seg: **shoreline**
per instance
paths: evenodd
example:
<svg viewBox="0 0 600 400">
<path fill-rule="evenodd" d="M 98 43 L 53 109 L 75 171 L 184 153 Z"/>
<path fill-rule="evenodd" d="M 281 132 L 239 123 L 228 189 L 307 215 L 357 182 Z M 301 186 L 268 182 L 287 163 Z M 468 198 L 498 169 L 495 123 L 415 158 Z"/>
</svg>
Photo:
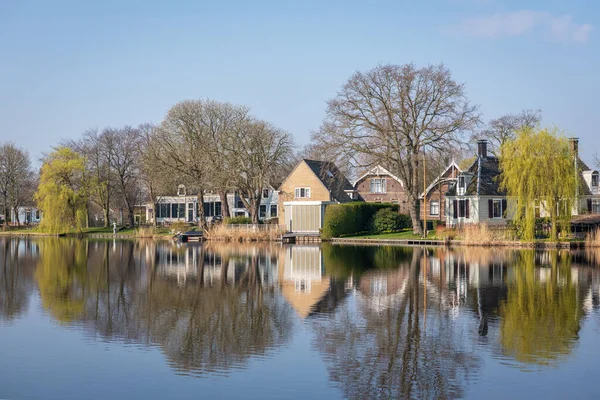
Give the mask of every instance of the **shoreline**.
<svg viewBox="0 0 600 400">
<path fill-rule="evenodd" d="M 460 240 L 416 239 L 377 239 L 355 238 L 333 238 L 325 240 L 320 239 L 320 241 L 326 243 L 352 245 L 406 246 L 467 247 L 494 247 L 515 248 L 538 249 L 570 249 L 572 250 L 583 249 L 587 247 L 584 241 L 564 242 L 530 242 L 508 241 L 480 243 L 467 242 Z M 130 240 L 139 239 L 164 240 L 173 240 L 173 235 L 166 235 L 138 236 L 134 234 L 82 233 L 81 234 L 73 233 L 54 234 L 48 233 L 20 231 L 0 231 L 0 237 L 63 237 L 97 239 L 126 239 Z M 272 242 L 282 242 L 278 240 L 265 240 L 231 241 L 214 238 L 212 239 L 208 238 L 204 240 L 210 242 L 233 243 Z"/>
</svg>

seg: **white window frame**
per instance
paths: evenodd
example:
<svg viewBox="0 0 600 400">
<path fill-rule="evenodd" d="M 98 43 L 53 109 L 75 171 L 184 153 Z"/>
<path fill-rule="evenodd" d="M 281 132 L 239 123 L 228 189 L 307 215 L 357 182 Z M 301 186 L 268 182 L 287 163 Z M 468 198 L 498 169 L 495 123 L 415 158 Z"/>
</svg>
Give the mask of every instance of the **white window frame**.
<svg viewBox="0 0 600 400">
<path fill-rule="evenodd" d="M 458 180 L 457 184 L 458 192 L 459 195 L 463 195 L 465 193 L 466 189 L 466 181 L 465 176 L 458 176 Z"/>
<path fill-rule="evenodd" d="M 591 186 L 594 187 L 598 187 L 600 183 L 600 174 L 597 173 L 599 172 L 593 172 L 591 176 Z"/>
<path fill-rule="evenodd" d="M 440 214 L 440 202 L 438 201 L 431 201 L 429 202 L 430 206 L 430 215 L 433 216 L 439 216 Z M 437 212 L 434 212 L 434 204 L 437 209 Z"/>
<path fill-rule="evenodd" d="M 384 194 L 387 193 L 387 182 L 386 178 L 371 178 L 370 183 L 370 193 Z"/>
<path fill-rule="evenodd" d="M 492 202 L 492 218 L 495 219 L 502 219 L 503 217 L 503 213 L 504 211 L 502 207 L 502 199 L 493 199 Z M 496 212 L 495 214 L 496 209 L 495 205 L 498 203 L 499 205 L 500 215 L 496 216 Z"/>
<path fill-rule="evenodd" d="M 294 191 L 295 196 L 293 196 L 297 199 L 307 199 L 311 198 L 311 189 L 308 187 L 296 187 Z"/>
<path fill-rule="evenodd" d="M 594 214 L 600 214 L 600 199 L 592 199 L 592 208 L 591 212 Z"/>
<path fill-rule="evenodd" d="M 270 193 L 269 189 L 263 189 L 262 193 L 262 197 L 266 199 L 267 198 L 269 197 Z"/>
</svg>

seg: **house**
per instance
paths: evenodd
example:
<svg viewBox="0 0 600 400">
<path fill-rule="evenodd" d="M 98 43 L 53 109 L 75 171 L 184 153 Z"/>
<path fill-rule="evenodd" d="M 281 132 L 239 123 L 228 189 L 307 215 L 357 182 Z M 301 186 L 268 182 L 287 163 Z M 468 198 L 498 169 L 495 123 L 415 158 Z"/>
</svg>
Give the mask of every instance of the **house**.
<svg viewBox="0 0 600 400">
<path fill-rule="evenodd" d="M 476 159 L 467 171 L 459 172 L 455 181 L 446 194 L 446 210 L 445 214 L 447 226 L 453 226 L 472 223 L 486 223 L 490 225 L 505 225 L 507 221 L 513 218 L 513 212 L 508 204 L 506 193 L 500 186 L 501 173 L 498 159 L 487 154 L 487 140 L 478 140 L 478 154 Z M 600 187 L 599 172 L 591 169 L 580 159 L 578 151 L 579 143 L 578 138 L 570 138 L 570 145 L 574 160 L 574 171 L 578 176 L 578 197 L 575 205 L 571 211 L 572 215 L 589 214 L 600 214 Z M 547 216 L 542 207 L 537 207 L 537 216 Z"/>
<path fill-rule="evenodd" d="M 198 208 L 198 197 L 196 193 L 187 193 L 184 186 L 180 185 L 178 189 L 178 195 L 162 196 L 158 199 L 158 208 L 155 213 L 153 209 L 154 205 L 150 204 L 146 206 L 146 221 L 152 222 L 156 216 L 158 223 L 170 223 L 180 221 L 191 223 L 196 223 L 198 220 L 199 209 Z M 269 186 L 263 189 L 261 200 L 259 207 L 259 221 L 265 221 L 278 217 L 278 193 L 273 187 Z M 222 217 L 222 200 L 219 194 L 211 193 L 204 193 L 204 215 L 207 221 L 211 221 Z M 237 193 L 229 193 L 226 195 L 231 217 L 249 217 L 250 213 Z"/>
<path fill-rule="evenodd" d="M 14 209 L 10 209 L 10 220 L 11 224 L 17 224 L 17 220 L 20 225 L 40 224 L 42 217 L 40 210 L 33 206 L 21 206 L 17 208 L 16 214 Z"/>
<path fill-rule="evenodd" d="M 296 166 L 279 187 L 279 225 L 285 225 L 288 232 L 318 234 L 323 225 L 324 214 L 326 206 L 330 204 L 351 202 L 355 196 L 354 188 L 346 178 L 333 163 L 329 162 L 303 159 Z"/>
<path fill-rule="evenodd" d="M 459 225 L 478 223 L 486 223 L 490 225 L 506 225 L 507 221 L 511 215 L 507 215 L 507 201 L 506 192 L 500 188 L 500 177 L 501 173 L 498 158 L 489 155 L 487 151 L 488 142 L 480 139 L 477 143 L 478 153 L 476 159 L 466 171 L 459 172 L 446 194 L 445 209 L 446 226 L 451 227 Z"/>
<path fill-rule="evenodd" d="M 398 204 L 400 212 L 405 214 L 408 212 L 407 207 L 407 197 L 405 192 L 404 183 L 401 179 L 391 173 L 380 165 L 377 166 L 368 171 L 357 180 L 353 186 L 360 200 L 367 202 L 382 202 Z"/>
<path fill-rule="evenodd" d="M 427 221 L 437 220 L 446 222 L 446 194 L 450 188 L 456 182 L 458 175 L 463 171 L 453 160 L 440 175 L 427 187 L 425 192 L 421 194 L 419 198 L 421 203 L 420 212 L 420 219 L 423 220 L 426 211 Z M 424 198 L 426 202 L 424 205 Z"/>
</svg>

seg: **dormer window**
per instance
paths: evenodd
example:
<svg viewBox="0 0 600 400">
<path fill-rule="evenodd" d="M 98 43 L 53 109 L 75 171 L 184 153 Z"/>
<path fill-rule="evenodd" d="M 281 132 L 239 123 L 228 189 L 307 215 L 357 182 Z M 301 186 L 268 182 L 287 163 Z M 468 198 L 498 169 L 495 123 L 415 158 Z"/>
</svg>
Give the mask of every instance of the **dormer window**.
<svg viewBox="0 0 600 400">
<path fill-rule="evenodd" d="M 592 173 L 591 186 L 594 187 L 598 187 L 599 185 L 599 174 L 598 172 L 594 172 Z"/>
<path fill-rule="evenodd" d="M 186 194 L 186 189 L 185 185 L 181 184 L 178 187 L 177 192 L 178 196 L 185 196 Z"/>
<path fill-rule="evenodd" d="M 465 193 L 466 185 L 466 181 L 464 176 L 459 176 L 458 179 L 458 194 L 463 194 Z"/>
</svg>

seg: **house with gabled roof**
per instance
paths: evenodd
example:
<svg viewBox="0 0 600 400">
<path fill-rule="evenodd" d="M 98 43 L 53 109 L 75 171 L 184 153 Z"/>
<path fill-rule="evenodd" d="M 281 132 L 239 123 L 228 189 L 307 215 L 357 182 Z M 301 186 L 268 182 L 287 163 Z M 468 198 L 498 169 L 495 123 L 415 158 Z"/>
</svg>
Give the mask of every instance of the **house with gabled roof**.
<svg viewBox="0 0 600 400">
<path fill-rule="evenodd" d="M 318 234 L 323 225 L 324 214 L 326 206 L 330 204 L 352 202 L 356 196 L 352 185 L 336 166 L 332 162 L 303 159 L 296 166 L 279 187 L 279 225 L 285 225 L 287 232 L 314 234 Z"/>
<path fill-rule="evenodd" d="M 490 225 L 505 225 L 511 216 L 507 215 L 508 211 L 506 191 L 500 187 L 500 177 L 501 173 L 498 158 L 489 155 L 487 151 L 488 141 L 479 139 L 477 158 L 466 171 L 459 172 L 446 194 L 446 225 L 449 227 L 466 224 L 481 223 L 486 223 Z"/>
<path fill-rule="evenodd" d="M 463 172 L 456 162 L 453 160 L 445 169 L 426 189 L 419 197 L 421 205 L 420 208 L 420 218 L 422 221 L 426 215 L 428 221 L 436 220 L 445 222 L 446 220 L 448 208 L 446 206 L 446 194 L 456 181 L 459 174 Z"/>
<path fill-rule="evenodd" d="M 399 178 L 380 165 L 377 165 L 358 178 L 355 182 L 353 186 L 358 195 L 358 199 L 368 202 L 384 202 L 398 204 L 401 213 L 407 213 L 407 196 L 405 191 L 404 182 Z"/>
</svg>

